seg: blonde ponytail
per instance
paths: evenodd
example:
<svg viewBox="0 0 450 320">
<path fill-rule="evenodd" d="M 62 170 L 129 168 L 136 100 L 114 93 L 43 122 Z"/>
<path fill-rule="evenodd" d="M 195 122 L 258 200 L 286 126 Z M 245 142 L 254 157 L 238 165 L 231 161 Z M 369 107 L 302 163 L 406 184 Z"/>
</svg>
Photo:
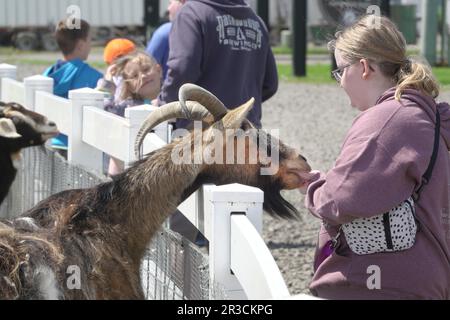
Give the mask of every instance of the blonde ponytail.
<svg viewBox="0 0 450 320">
<path fill-rule="evenodd" d="M 400 100 L 401 96 L 405 90 L 409 88 L 417 90 L 426 95 L 436 98 L 439 96 L 440 89 L 437 81 L 433 74 L 431 69 L 429 65 L 425 63 L 421 62 L 415 61 L 408 59 L 405 63 L 400 69 L 397 76 L 397 87 L 395 95 L 396 100 Z"/>
</svg>

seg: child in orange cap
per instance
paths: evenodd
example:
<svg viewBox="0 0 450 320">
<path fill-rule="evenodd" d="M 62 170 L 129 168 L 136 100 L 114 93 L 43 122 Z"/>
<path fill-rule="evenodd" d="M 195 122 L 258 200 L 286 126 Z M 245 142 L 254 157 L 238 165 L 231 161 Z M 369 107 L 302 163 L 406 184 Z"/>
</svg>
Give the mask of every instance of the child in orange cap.
<svg viewBox="0 0 450 320">
<path fill-rule="evenodd" d="M 104 50 L 104 61 L 109 65 L 113 64 L 113 63 L 116 59 L 120 57 L 128 54 L 134 51 L 135 51 L 136 47 L 134 43 L 130 40 L 123 38 L 119 38 L 109 41 Z"/>
<path fill-rule="evenodd" d="M 115 63 L 119 58 L 131 53 L 133 53 L 136 49 L 136 45 L 130 40 L 123 38 L 117 38 L 108 42 L 104 50 L 104 60 L 108 65 L 104 78 L 98 81 L 96 89 L 104 92 L 108 93 L 116 98 L 115 93 L 120 91 L 121 78 L 113 76 L 116 67 Z"/>
</svg>

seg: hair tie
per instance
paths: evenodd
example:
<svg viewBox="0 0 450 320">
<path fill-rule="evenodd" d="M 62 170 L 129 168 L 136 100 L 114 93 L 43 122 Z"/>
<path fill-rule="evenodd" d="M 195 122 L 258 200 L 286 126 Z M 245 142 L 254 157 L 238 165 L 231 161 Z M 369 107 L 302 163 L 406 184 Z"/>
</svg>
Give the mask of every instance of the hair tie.
<svg viewBox="0 0 450 320">
<path fill-rule="evenodd" d="M 412 67 L 412 60 L 410 58 L 406 58 L 403 62 L 401 68 L 402 69 L 406 72 L 410 72 Z"/>
</svg>

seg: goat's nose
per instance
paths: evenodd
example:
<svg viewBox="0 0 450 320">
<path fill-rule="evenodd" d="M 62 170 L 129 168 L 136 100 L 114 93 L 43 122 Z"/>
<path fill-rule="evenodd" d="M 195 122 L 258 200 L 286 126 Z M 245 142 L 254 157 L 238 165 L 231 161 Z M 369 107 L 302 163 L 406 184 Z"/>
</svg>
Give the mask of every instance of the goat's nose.
<svg viewBox="0 0 450 320">
<path fill-rule="evenodd" d="M 48 125 L 52 127 L 56 127 L 56 123 L 52 121 L 50 121 L 49 123 L 48 121 Z"/>
<path fill-rule="evenodd" d="M 307 162 L 307 160 L 304 156 L 300 155 L 299 156 L 300 158 L 306 162 Z"/>
</svg>

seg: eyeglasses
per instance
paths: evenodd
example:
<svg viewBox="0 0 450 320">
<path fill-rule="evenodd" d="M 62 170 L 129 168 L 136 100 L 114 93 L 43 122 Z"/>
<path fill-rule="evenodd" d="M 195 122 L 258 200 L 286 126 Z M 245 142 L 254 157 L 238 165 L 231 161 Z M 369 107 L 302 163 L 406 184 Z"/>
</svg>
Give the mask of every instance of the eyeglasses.
<svg viewBox="0 0 450 320">
<path fill-rule="evenodd" d="M 340 83 L 342 79 L 343 74 L 345 69 L 351 66 L 356 63 L 351 63 L 344 66 L 342 66 L 336 69 L 331 72 L 332 75 L 338 83 Z M 374 71 L 374 70 L 371 65 L 369 65 L 369 69 L 372 71 Z"/>
<path fill-rule="evenodd" d="M 335 80 L 339 83 L 341 82 L 344 70 L 348 67 L 349 67 L 355 63 L 351 63 L 344 66 L 342 66 L 332 71 L 331 73 Z"/>
</svg>

